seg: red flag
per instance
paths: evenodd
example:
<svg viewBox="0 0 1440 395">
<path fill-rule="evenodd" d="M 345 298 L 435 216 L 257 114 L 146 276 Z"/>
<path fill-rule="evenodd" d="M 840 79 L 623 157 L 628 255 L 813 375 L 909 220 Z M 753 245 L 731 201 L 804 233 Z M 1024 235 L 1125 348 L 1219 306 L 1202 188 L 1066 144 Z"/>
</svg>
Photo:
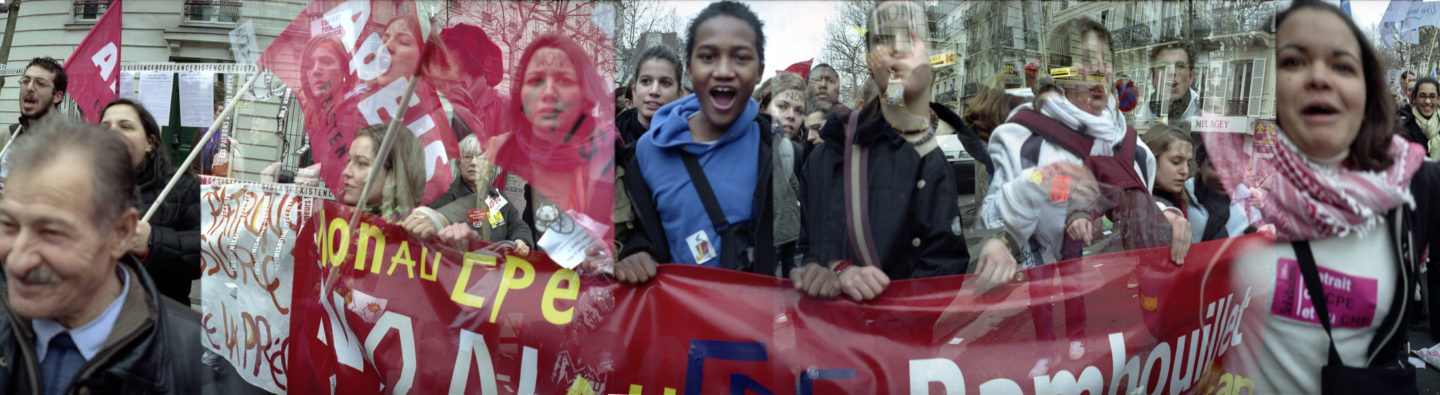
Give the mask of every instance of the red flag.
<svg viewBox="0 0 1440 395">
<path fill-rule="evenodd" d="M 343 187 L 342 173 L 355 132 L 369 125 L 389 123 L 399 109 L 401 97 L 410 78 L 419 78 L 419 67 L 430 45 L 422 34 L 413 1 L 319 0 L 311 3 L 275 40 L 260 58 L 261 65 L 282 79 L 297 92 L 316 161 L 321 165 L 320 176 L 330 190 L 339 196 Z M 434 87 L 423 78 L 416 88 L 399 131 L 416 135 L 424 152 L 426 180 L 422 204 L 444 193 L 454 179 L 447 164 L 449 159 L 458 156 L 458 148 Z"/>
<path fill-rule="evenodd" d="M 115 0 L 66 61 L 63 67 L 69 81 L 67 94 L 74 100 L 81 111 L 85 121 L 95 123 L 100 121 L 102 108 L 118 97 L 119 64 L 121 56 L 122 4 L 121 0 Z"/>
<path fill-rule="evenodd" d="M 615 132 L 612 90 L 606 82 L 613 80 L 613 40 L 596 25 L 591 4 L 563 4 L 551 9 L 527 2 L 462 2 L 451 8 L 450 27 L 443 31 L 426 65 L 426 77 L 453 105 L 454 113 L 474 131 L 488 157 L 499 167 L 527 181 L 531 187 L 550 202 L 535 202 L 536 226 L 544 230 L 559 212 L 568 213 L 600 247 L 610 250 L 613 241 L 614 157 Z M 516 33 L 504 26 L 547 22 L 553 16 L 558 24 L 549 29 Z M 545 79 L 559 74 L 569 78 Z M 497 86 L 495 78 L 505 78 Z"/>
<path fill-rule="evenodd" d="M 786 72 L 797 74 L 803 79 L 808 79 L 808 74 L 810 71 L 813 60 L 813 59 L 795 63 L 782 70 L 777 71 L 777 73 Z"/>
</svg>

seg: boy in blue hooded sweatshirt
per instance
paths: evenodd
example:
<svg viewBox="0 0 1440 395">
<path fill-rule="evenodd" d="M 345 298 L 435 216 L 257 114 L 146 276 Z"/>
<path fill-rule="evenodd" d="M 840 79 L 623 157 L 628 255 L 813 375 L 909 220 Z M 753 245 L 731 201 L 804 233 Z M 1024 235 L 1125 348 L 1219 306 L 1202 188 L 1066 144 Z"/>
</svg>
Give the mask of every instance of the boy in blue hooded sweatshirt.
<svg viewBox="0 0 1440 395">
<path fill-rule="evenodd" d="M 751 95 L 763 69 L 764 38 L 761 22 L 747 6 L 731 0 L 709 4 L 688 26 L 686 67 L 695 93 L 665 105 L 653 116 L 649 131 L 636 142 L 634 156 L 626 165 L 626 184 L 640 226 L 621 251 L 613 272 L 620 281 L 633 284 L 646 282 L 655 276 L 657 262 L 683 263 L 768 274 L 775 274 L 776 254 L 773 245 L 773 209 L 770 195 L 771 141 L 770 119 L 761 114 Z"/>
</svg>

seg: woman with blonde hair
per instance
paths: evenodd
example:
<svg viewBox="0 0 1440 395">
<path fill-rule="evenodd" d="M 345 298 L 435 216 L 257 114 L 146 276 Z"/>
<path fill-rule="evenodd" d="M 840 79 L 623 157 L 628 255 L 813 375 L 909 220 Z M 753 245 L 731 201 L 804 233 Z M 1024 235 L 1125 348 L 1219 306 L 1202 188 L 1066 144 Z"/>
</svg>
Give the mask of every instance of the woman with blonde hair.
<svg viewBox="0 0 1440 395">
<path fill-rule="evenodd" d="M 395 222 L 404 217 L 420 203 L 425 181 L 423 161 L 424 156 L 414 135 L 402 130 L 393 133 L 391 149 L 366 196 L 360 196 L 367 177 L 379 156 L 387 125 L 378 124 L 359 129 L 351 143 L 342 177 L 344 184 L 340 198 L 345 204 L 362 208 L 388 221 Z"/>
</svg>

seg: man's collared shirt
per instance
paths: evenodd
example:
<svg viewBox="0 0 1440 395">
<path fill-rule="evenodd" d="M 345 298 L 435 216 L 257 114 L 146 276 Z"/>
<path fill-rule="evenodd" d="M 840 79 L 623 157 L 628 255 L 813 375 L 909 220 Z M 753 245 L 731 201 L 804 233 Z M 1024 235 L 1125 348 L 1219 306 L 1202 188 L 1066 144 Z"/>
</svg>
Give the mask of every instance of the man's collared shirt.
<svg viewBox="0 0 1440 395">
<path fill-rule="evenodd" d="M 122 292 L 107 308 L 100 316 L 88 323 L 77 328 L 67 330 L 63 325 L 52 319 L 32 319 L 32 326 L 36 335 L 35 342 L 37 360 L 44 362 L 50 340 L 61 333 L 68 332 L 82 356 L 88 361 L 94 357 L 100 350 L 109 336 L 120 314 L 128 294 L 130 283 L 130 275 L 124 268 L 117 268 L 122 274 Z"/>
</svg>

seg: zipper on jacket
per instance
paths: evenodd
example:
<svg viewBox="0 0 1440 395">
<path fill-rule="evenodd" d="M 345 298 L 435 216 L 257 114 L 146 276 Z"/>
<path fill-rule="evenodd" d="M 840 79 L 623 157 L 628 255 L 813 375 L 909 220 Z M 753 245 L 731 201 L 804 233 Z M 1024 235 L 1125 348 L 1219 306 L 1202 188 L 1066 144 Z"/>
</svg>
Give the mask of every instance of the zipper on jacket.
<svg viewBox="0 0 1440 395">
<path fill-rule="evenodd" d="M 1405 240 L 1404 227 L 1404 207 L 1396 209 L 1395 231 L 1394 236 L 1398 239 L 1393 241 L 1397 247 L 1397 261 L 1399 270 L 1401 293 L 1400 309 L 1396 321 L 1387 334 L 1367 360 L 1366 367 L 1370 366 L 1374 360 L 1384 348 L 1404 321 L 1404 314 L 1408 304 L 1409 290 L 1406 256 L 1403 250 L 1409 247 L 1407 242 L 1401 242 Z"/>
</svg>

